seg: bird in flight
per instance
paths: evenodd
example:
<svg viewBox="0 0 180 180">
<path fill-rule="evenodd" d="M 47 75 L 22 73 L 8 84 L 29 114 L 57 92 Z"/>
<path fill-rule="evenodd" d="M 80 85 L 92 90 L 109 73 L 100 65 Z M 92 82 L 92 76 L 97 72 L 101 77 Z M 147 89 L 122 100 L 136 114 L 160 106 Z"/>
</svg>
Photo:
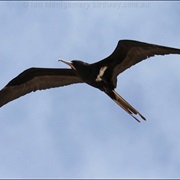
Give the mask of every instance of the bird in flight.
<svg viewBox="0 0 180 180">
<path fill-rule="evenodd" d="M 37 68 L 30 68 L 26 70 L 21 73 L 16 77 L 9 82 L 0 92 L 0 107 L 1 107 L 9 102 L 18 98 L 24 95 L 34 91 L 52 88 L 59 87 L 76 83 L 86 83 L 100 90 L 105 93 L 130 115 L 139 122 L 146 119 L 142 114 L 133 107 L 114 90 L 117 86 L 117 76 L 132 66 L 142 61 L 155 55 L 180 54 L 180 49 L 142 42 L 131 40 L 120 40 L 112 54 L 105 58 L 97 62 L 90 64 L 82 61 L 76 60 L 72 60 L 71 62 L 67 62 L 63 60 L 59 60 L 65 63 L 71 67 L 71 69 Z"/>
</svg>

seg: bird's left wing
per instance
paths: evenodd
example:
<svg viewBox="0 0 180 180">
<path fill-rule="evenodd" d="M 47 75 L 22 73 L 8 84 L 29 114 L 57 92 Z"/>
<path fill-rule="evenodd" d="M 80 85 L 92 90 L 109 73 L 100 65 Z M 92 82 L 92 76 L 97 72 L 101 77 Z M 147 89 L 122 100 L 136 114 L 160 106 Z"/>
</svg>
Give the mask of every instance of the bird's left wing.
<svg viewBox="0 0 180 180">
<path fill-rule="evenodd" d="M 0 107 L 1 107 L 7 103 L 20 97 L 31 92 L 39 90 L 46 89 L 63 86 L 68 85 L 75 83 L 81 83 L 83 82 L 76 74 L 72 69 L 61 69 L 41 68 L 31 68 L 26 70 L 13 79 L 1 90 L 0 91 Z"/>
<path fill-rule="evenodd" d="M 145 59 L 146 59 L 155 55 L 161 55 L 176 54 L 180 54 L 180 49 L 179 49 L 168 47 L 152 44 L 137 41 L 129 40 L 120 40 L 118 43 L 118 44 L 114 51 L 110 56 L 106 58 L 106 61 L 108 61 L 108 63 L 112 64 L 113 72 L 113 78 L 117 77 L 116 76 L 132 66 L 140 62 Z"/>
<path fill-rule="evenodd" d="M 131 40 L 120 40 L 117 45 L 115 49 L 110 56 L 109 56 L 102 60 L 98 62 L 97 62 L 93 64 L 100 67 L 105 66 L 109 67 L 108 68 L 106 72 L 108 72 L 108 69 L 111 70 L 112 78 L 112 80 L 116 79 L 117 76 L 124 71 L 134 65 L 142 61 L 143 60 L 156 55 L 178 54 L 180 54 L 180 49 L 169 47 L 159 45 L 151 44 L 143 42 Z"/>
</svg>

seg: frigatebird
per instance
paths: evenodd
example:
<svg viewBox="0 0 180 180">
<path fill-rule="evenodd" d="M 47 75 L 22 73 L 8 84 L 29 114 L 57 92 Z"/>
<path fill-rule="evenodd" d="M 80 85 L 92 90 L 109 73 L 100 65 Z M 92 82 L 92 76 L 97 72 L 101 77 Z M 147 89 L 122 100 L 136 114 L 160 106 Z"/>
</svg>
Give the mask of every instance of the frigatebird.
<svg viewBox="0 0 180 180">
<path fill-rule="evenodd" d="M 140 122 L 139 118 L 137 116 L 138 114 L 141 119 L 146 120 L 146 118 L 133 107 L 125 100 L 114 90 L 117 86 L 117 76 L 127 69 L 143 60 L 156 55 L 180 54 L 180 49 L 142 42 L 133 40 L 120 40 L 112 54 L 104 59 L 94 63 L 90 64 L 77 60 L 72 60 L 71 62 L 67 62 L 63 60 L 59 60 L 65 63 L 71 67 L 71 69 L 64 69 L 42 68 L 30 68 L 24 71 L 16 77 L 9 82 L 0 92 L 0 107 L 1 107 L 9 102 L 18 98 L 24 95 L 33 91 L 45 89 L 58 87 L 72 84 L 77 83 L 86 83 L 100 90 L 108 95 L 112 99 L 122 108 L 136 120 Z"/>
</svg>

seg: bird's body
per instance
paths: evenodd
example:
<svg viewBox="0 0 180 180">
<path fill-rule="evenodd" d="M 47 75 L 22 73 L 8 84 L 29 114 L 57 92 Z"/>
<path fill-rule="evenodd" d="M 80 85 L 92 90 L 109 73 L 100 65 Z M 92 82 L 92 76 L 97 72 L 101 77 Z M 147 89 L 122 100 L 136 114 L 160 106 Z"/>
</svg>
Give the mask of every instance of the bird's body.
<svg viewBox="0 0 180 180">
<path fill-rule="evenodd" d="M 62 60 L 61 61 L 69 65 L 72 69 L 61 69 L 39 68 L 31 68 L 26 70 L 19 75 L 15 78 L 10 81 L 0 92 L 0 107 L 13 100 L 33 91 L 63 86 L 75 83 L 86 83 L 104 92 L 128 113 L 139 122 L 139 119 L 135 116 L 138 115 L 145 121 L 145 117 L 143 116 L 134 108 L 126 101 L 114 90 L 117 86 L 117 76 L 121 73 L 127 69 L 143 60 L 155 55 L 180 54 L 180 49 L 156 45 L 137 41 L 127 40 L 121 40 L 112 54 L 106 58 L 102 60 L 95 63 L 90 64 L 80 61 L 74 60 L 70 63 Z"/>
<path fill-rule="evenodd" d="M 77 61 L 75 60 L 71 62 L 73 63 L 73 64 L 76 68 L 76 72 L 78 76 L 79 77 L 86 83 L 101 90 L 102 90 L 108 85 L 107 89 L 108 88 L 113 89 L 115 88 L 112 83 L 108 82 L 110 81 L 110 78 L 106 76 L 105 78 L 105 72 L 107 68 L 106 66 L 99 67 L 94 65 L 95 64 L 88 64 L 81 61 Z"/>
</svg>

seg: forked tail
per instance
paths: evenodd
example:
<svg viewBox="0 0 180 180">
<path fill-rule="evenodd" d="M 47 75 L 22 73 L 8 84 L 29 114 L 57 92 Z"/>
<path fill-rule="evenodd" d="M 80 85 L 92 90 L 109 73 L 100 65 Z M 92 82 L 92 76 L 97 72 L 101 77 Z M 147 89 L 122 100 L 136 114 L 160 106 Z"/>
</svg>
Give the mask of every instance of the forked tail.
<svg viewBox="0 0 180 180">
<path fill-rule="evenodd" d="M 109 92 L 104 92 L 112 99 L 122 108 L 136 120 L 139 122 L 141 121 L 139 119 L 135 117 L 135 115 L 139 115 L 143 120 L 146 120 L 146 118 L 134 108 L 124 99 L 114 90 L 113 90 Z"/>
</svg>

